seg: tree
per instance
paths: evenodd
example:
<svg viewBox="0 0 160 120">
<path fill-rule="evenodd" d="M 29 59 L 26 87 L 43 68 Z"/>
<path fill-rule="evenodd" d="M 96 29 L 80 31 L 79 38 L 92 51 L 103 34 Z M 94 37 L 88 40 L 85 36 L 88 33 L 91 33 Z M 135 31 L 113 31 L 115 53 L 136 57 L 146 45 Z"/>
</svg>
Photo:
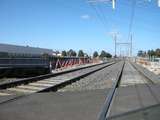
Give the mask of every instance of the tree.
<svg viewBox="0 0 160 120">
<path fill-rule="evenodd" d="M 142 57 L 144 56 L 144 51 L 140 50 L 139 49 L 137 56 Z"/>
<path fill-rule="evenodd" d="M 104 58 L 106 56 L 106 52 L 103 50 L 102 49 L 100 56 L 102 58 Z"/>
<path fill-rule="evenodd" d="M 96 50 L 93 54 L 93 58 L 95 58 L 99 56 L 97 51 Z"/>
<path fill-rule="evenodd" d="M 106 57 L 107 58 L 111 58 L 113 56 L 111 54 L 106 52 L 107 51 L 102 50 L 100 56 L 102 58 Z"/>
<path fill-rule="evenodd" d="M 151 57 L 151 51 L 149 49 L 147 53 L 149 57 L 150 55 Z"/>
<path fill-rule="evenodd" d="M 84 53 L 85 58 L 86 57 L 88 57 L 90 56 L 86 53 Z"/>
<path fill-rule="evenodd" d="M 78 55 L 78 57 L 84 57 L 84 53 L 83 50 L 79 50 Z"/>
<path fill-rule="evenodd" d="M 106 53 L 106 57 L 108 58 L 112 58 L 112 55 L 110 53 Z"/>
<path fill-rule="evenodd" d="M 153 50 L 151 50 L 150 54 L 152 55 L 150 56 L 155 56 L 155 51 Z"/>
<path fill-rule="evenodd" d="M 155 54 L 157 57 L 160 57 L 160 49 L 156 49 Z"/>
<path fill-rule="evenodd" d="M 72 56 L 77 56 L 77 53 L 74 51 L 73 50 Z"/>
<path fill-rule="evenodd" d="M 76 56 L 77 54 L 74 50 L 70 49 L 67 53 L 68 54 L 66 55 L 71 57 L 72 56 Z"/>
<path fill-rule="evenodd" d="M 153 50 L 149 50 L 146 52 L 141 50 L 137 52 L 139 53 L 137 55 L 141 57 L 145 57 L 148 56 L 152 58 L 153 57 L 160 57 L 160 49 L 158 48 L 155 50 L 151 49 Z"/>
<path fill-rule="evenodd" d="M 67 52 L 65 50 L 63 51 L 62 52 L 62 56 L 67 56 Z"/>
</svg>

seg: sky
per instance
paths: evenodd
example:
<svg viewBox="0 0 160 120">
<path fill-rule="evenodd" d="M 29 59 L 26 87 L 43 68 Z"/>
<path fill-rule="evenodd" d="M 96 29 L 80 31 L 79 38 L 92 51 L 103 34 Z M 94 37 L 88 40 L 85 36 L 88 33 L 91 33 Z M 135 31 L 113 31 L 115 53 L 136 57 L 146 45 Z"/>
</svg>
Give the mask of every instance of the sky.
<svg viewBox="0 0 160 120">
<path fill-rule="evenodd" d="M 136 0 L 136 3 L 134 7 L 134 0 L 117 0 L 116 7 L 113 11 L 111 2 L 100 2 L 104 0 L 96 0 L 97 2 L 92 3 L 87 0 L 0 0 L 0 43 L 14 44 L 17 45 L 29 46 L 47 48 L 55 50 L 66 50 L 73 49 L 77 51 L 81 49 L 90 54 L 91 54 L 95 51 L 101 52 L 99 51 L 104 50 L 113 54 L 114 54 L 114 46 L 113 33 L 117 33 L 117 42 L 129 42 L 129 33 L 132 33 L 133 39 L 133 53 L 135 56 L 138 50 L 143 50 L 154 49 L 159 48 L 160 40 L 160 29 L 159 25 L 160 17 L 160 7 L 157 6 L 156 0 L 152 0 L 151 2 L 147 2 L 147 0 Z M 125 54 L 128 49 L 127 45 L 122 45 L 117 47 L 117 53 Z M 129 29 L 129 27 L 132 22 L 133 23 Z"/>
</svg>

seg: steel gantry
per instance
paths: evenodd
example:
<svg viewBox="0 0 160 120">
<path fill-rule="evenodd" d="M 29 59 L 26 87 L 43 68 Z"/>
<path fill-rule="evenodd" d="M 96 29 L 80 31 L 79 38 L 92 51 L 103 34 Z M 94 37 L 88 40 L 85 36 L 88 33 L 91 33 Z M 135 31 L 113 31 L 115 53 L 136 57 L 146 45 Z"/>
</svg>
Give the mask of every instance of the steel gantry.
<svg viewBox="0 0 160 120">
<path fill-rule="evenodd" d="M 117 34 L 114 34 L 115 48 L 115 58 L 117 55 L 117 46 L 122 46 L 123 45 L 128 46 L 129 50 L 129 57 L 132 57 L 132 36 L 131 34 L 130 41 L 131 42 L 117 42 Z"/>
</svg>

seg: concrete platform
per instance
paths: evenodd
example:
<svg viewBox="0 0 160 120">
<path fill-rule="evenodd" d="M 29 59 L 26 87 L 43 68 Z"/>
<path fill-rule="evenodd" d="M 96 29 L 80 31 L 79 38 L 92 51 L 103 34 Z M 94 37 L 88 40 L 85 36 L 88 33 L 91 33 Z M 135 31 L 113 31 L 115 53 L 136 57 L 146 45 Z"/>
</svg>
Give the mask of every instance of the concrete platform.
<svg viewBox="0 0 160 120">
<path fill-rule="evenodd" d="M 159 112 L 160 114 L 160 104 L 155 104 L 157 105 L 154 105 L 140 109 L 134 111 L 130 111 L 123 114 L 118 115 L 108 118 L 108 120 L 159 120 L 160 117 Z"/>
<path fill-rule="evenodd" d="M 105 100 L 107 94 L 109 90 L 110 89 L 106 89 L 102 90 L 87 91 L 79 92 L 64 92 L 52 93 L 54 92 L 46 93 L 42 93 L 36 94 L 16 100 L 17 101 L 12 101 L 8 103 L 2 104 L 0 106 L 0 120 L 97 120 L 97 117 Z"/>
<path fill-rule="evenodd" d="M 146 78 L 137 71 L 131 64 L 132 63 L 130 63 L 126 61 L 125 63 L 123 72 L 120 84 L 120 86 L 126 86 L 140 84 L 144 84 L 148 82 Z"/>
<path fill-rule="evenodd" d="M 123 114 L 134 111 L 141 109 L 143 109 L 152 106 L 160 104 L 160 85 L 147 84 L 149 85 L 143 84 L 145 85 L 137 85 L 125 87 L 118 88 L 118 90 L 116 92 L 116 96 L 115 96 L 111 107 L 109 116 L 115 116 Z M 160 108 L 159 111 L 160 113 Z M 160 118 L 160 115 L 159 116 Z"/>
</svg>

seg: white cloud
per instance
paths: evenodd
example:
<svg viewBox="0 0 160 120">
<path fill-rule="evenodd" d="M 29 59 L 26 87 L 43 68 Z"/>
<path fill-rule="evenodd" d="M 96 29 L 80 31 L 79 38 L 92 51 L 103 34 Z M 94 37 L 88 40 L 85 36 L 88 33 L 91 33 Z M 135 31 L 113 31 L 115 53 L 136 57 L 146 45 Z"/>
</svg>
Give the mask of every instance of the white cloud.
<svg viewBox="0 0 160 120">
<path fill-rule="evenodd" d="M 90 16 L 87 14 L 83 15 L 80 17 L 83 19 L 90 19 Z"/>
</svg>

